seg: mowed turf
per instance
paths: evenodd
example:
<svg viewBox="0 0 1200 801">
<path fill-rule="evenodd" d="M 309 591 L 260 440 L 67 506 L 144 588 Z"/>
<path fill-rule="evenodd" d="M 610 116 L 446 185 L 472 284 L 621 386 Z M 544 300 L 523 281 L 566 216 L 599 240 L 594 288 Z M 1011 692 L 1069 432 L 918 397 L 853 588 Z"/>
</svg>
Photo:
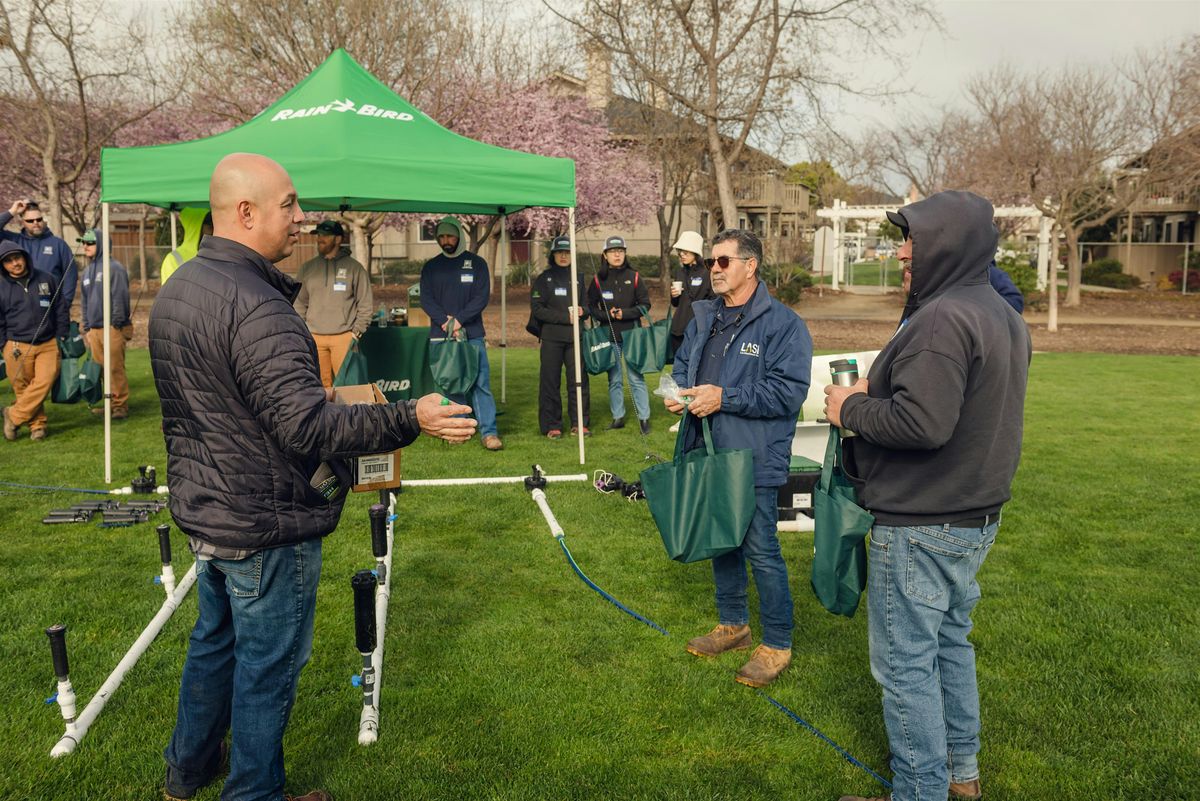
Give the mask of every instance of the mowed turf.
<svg viewBox="0 0 1200 801">
<path fill-rule="evenodd" d="M 744 653 L 704 662 L 683 653 L 684 641 L 714 623 L 709 565 L 680 565 L 667 560 L 645 505 L 598 493 L 585 483 L 551 485 L 546 492 L 579 566 L 600 586 L 671 632 L 666 637 L 605 602 L 575 577 L 533 502 L 519 485 L 408 489 L 400 496 L 379 742 L 365 749 L 356 742 L 361 693 L 349 683 L 361 663 L 354 646 L 350 576 L 372 562 L 366 511 L 372 495 L 352 496 L 338 530 L 326 540 L 312 661 L 304 672 L 285 744 L 291 793 L 324 786 L 338 799 L 836 799 L 842 792 L 882 793 L 883 788 L 749 689 L 732 682 Z M 1197 512 L 1200 507 L 1200 368 L 1193 357 L 1038 354 L 1033 361 L 1023 460 L 998 540 L 980 574 L 983 590 L 975 633 L 983 708 L 983 781 L 988 799 L 1180 799 L 1200 797 L 1200 595 Z M 180 672 L 196 607 L 193 592 L 117 692 L 74 755 L 54 761 L 48 753 L 64 729 L 57 705 L 44 703 L 55 689 L 44 626 L 68 624 L 72 677 L 82 708 L 161 604 L 154 523 L 110 530 L 91 524 L 42 526 L 45 511 L 87 499 L 74 493 L 0 489 L 0 799 L 151 799 L 161 797 L 162 753 L 173 724 Z M 865 608 L 851 621 L 823 612 L 809 589 L 811 533 L 781 535 L 796 603 L 795 662 L 770 693 L 872 767 L 887 775 L 879 693 L 867 665 Z M 634 427 L 610 433 L 604 380 L 593 378 L 593 430 L 586 467 L 580 467 L 574 440 L 546 441 L 536 429 L 536 351 L 511 349 L 500 453 L 424 440 L 404 452 L 404 475 L 413 478 L 520 475 L 537 461 L 552 475 L 605 469 L 634 480 L 650 452 L 670 457 L 669 417 L 656 402 L 651 436 L 644 442 Z M 102 425 L 82 406 L 49 406 L 50 436 L 45 442 L 0 443 L 2 480 L 93 488 L 103 486 Z M 114 480 L 126 485 L 139 464 L 152 463 L 165 475 L 165 453 L 146 351 L 130 352 L 133 417 L 114 425 Z M 190 565 L 183 535 L 173 532 L 177 577 Z M 493 350 L 493 378 L 500 397 L 500 352 Z M 203 801 L 219 797 L 218 784 L 197 795 Z"/>
</svg>

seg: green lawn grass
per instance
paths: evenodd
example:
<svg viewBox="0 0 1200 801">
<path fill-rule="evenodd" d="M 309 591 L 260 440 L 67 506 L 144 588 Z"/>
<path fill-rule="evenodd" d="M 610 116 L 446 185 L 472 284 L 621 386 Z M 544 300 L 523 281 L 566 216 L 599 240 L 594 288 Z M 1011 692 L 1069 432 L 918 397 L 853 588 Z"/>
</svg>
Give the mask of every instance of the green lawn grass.
<svg viewBox="0 0 1200 801">
<path fill-rule="evenodd" d="M 286 742 L 290 792 L 325 786 L 339 799 L 836 799 L 842 792 L 876 793 L 883 788 L 732 677 L 744 654 L 701 662 L 682 651 L 686 638 L 708 629 L 714 618 L 709 567 L 669 562 L 644 505 L 600 494 L 583 483 L 550 486 L 547 494 L 581 569 L 616 597 L 671 631 L 666 637 L 619 612 L 575 578 L 532 501 L 519 487 L 411 488 L 400 496 L 379 743 L 365 749 L 355 743 L 361 694 L 349 682 L 361 663 L 354 648 L 350 576 L 371 563 L 365 494 L 352 497 L 338 531 L 326 540 L 313 657 L 304 674 Z M 1196 799 L 1200 744 L 1200 614 L 1197 610 L 1200 386 L 1195 358 L 1038 354 L 1032 369 L 1023 460 L 997 543 L 982 571 L 976 634 L 984 727 L 983 778 L 988 799 Z M 42 526 L 45 510 L 83 500 L 77 494 L 0 491 L 0 726 L 2 799 L 149 799 L 161 797 L 162 751 L 173 725 L 179 677 L 195 609 L 194 592 L 120 688 L 75 754 L 53 762 L 48 754 L 64 728 L 56 705 L 43 703 L 54 690 L 44 626 L 68 623 L 73 680 L 82 708 L 161 603 L 153 527 Z M 867 666 L 865 611 L 849 621 L 824 613 L 809 591 L 811 534 L 783 533 L 796 607 L 795 662 L 770 692 L 870 766 L 885 772 L 880 697 Z M 522 474 L 536 460 L 552 474 L 605 468 L 631 480 L 647 462 L 637 428 L 609 433 L 603 380 L 592 379 L 595 435 L 581 469 L 573 441 L 548 442 L 536 431 L 536 352 L 511 350 L 501 453 L 422 440 L 404 453 L 408 478 Z M 49 407 L 50 438 L 0 444 L 3 480 L 84 487 L 102 486 L 102 426 L 82 407 Z M 114 478 L 124 485 L 143 463 L 166 464 L 146 351 L 130 351 L 133 417 L 114 426 Z M 665 457 L 671 453 L 670 417 L 657 406 L 648 448 Z M 181 576 L 191 560 L 176 532 L 175 572 Z M 216 785 L 197 795 L 203 801 L 219 797 Z M 499 386 L 499 353 L 493 350 L 493 377 Z"/>
<path fill-rule="evenodd" d="M 883 286 L 899 288 L 902 282 L 902 273 L 899 261 L 894 258 L 889 258 L 882 261 L 876 260 L 871 260 L 850 264 L 847 268 L 847 284 L 854 286 Z M 823 275 L 813 273 L 814 283 L 828 285 L 832 284 L 832 276 L 828 271 Z"/>
</svg>

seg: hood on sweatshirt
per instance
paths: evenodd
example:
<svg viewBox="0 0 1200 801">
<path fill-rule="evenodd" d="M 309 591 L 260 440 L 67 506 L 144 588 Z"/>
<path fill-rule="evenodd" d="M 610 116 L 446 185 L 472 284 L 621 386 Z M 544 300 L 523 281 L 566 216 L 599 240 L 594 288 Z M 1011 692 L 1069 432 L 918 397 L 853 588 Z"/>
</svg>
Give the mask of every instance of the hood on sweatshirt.
<svg viewBox="0 0 1200 801">
<path fill-rule="evenodd" d="M 467 245 L 466 238 L 463 234 L 461 223 L 454 216 L 447 216 L 438 221 L 437 227 L 439 228 L 445 225 L 452 226 L 457 231 L 458 243 L 456 247 L 452 252 L 448 253 L 443 249 L 442 254 L 452 259 L 461 256 L 467 249 Z"/>
<path fill-rule="evenodd" d="M 953 286 L 988 282 L 988 267 L 994 258 L 999 236 L 993 220 L 994 210 L 991 203 L 978 195 L 964 191 L 944 191 L 898 210 L 908 224 L 909 235 L 912 240 L 912 280 L 906 315 Z"/>
<path fill-rule="evenodd" d="M 33 261 L 29 253 L 21 246 L 10 240 L 0 241 L 0 265 L 11 253 L 20 253 L 25 257 L 26 271 L 26 277 L 33 269 Z M 11 278 L 7 270 L 0 268 L 0 272 L 5 277 Z"/>
</svg>

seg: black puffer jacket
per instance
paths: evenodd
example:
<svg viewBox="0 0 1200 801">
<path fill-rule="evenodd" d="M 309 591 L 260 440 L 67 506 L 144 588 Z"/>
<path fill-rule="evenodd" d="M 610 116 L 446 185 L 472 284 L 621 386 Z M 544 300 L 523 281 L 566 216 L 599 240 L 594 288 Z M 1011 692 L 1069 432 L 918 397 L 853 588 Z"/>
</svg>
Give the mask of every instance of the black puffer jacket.
<svg viewBox="0 0 1200 801">
<path fill-rule="evenodd" d="M 412 442 L 419 434 L 414 401 L 397 404 L 345 406 L 328 403 L 319 378 L 315 346 L 307 327 L 291 305 L 300 286 L 251 249 L 225 238 L 205 237 L 196 256 L 177 271 L 159 293 L 151 313 L 149 332 L 152 366 L 161 403 L 168 456 L 169 508 L 181 531 L 213 544 L 233 548 L 270 548 L 326 535 L 336 527 L 346 492 L 327 500 L 309 485 L 320 463 L 328 461 L 348 488 L 351 478 L 341 458 L 367 453 L 389 451 Z"/>
</svg>

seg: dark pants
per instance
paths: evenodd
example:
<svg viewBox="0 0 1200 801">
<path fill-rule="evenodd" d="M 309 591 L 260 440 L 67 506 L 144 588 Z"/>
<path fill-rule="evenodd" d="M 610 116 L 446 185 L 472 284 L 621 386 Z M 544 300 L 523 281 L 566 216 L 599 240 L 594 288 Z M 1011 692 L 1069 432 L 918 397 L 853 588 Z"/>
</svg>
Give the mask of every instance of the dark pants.
<svg viewBox="0 0 1200 801">
<path fill-rule="evenodd" d="M 554 429 L 564 430 L 560 390 L 562 371 L 565 366 L 567 374 L 568 416 L 567 427 L 577 425 L 578 416 L 576 403 L 574 349 L 572 340 L 565 342 L 542 340 L 540 352 L 539 421 L 541 433 L 545 434 Z M 582 382 L 583 420 L 585 426 L 590 426 L 590 408 L 589 377 L 581 364 Z"/>
</svg>

